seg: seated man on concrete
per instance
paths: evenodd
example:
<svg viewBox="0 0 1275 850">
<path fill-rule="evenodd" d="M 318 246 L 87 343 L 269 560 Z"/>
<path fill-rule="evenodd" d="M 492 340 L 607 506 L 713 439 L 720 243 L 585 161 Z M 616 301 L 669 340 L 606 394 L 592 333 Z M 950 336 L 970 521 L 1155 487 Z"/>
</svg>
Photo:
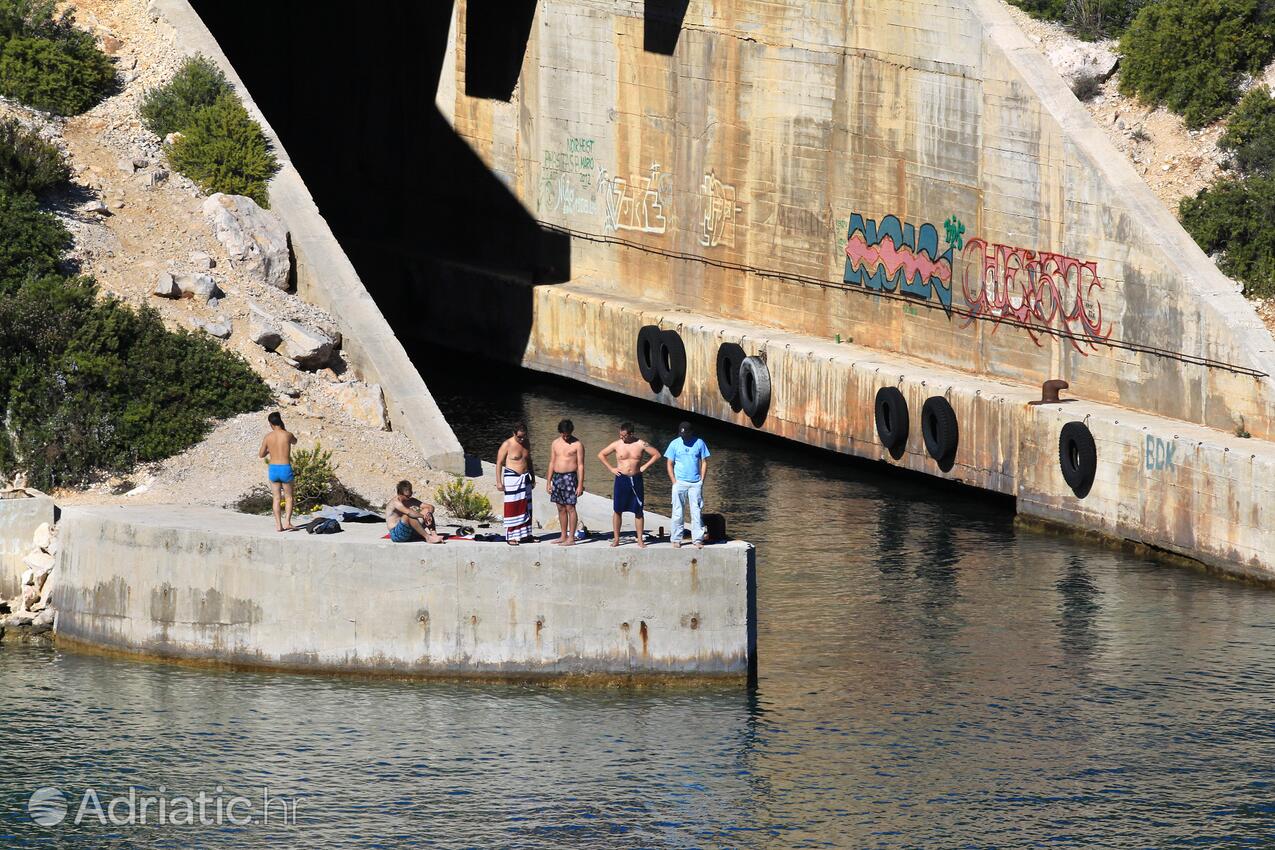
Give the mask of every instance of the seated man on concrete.
<svg viewBox="0 0 1275 850">
<path fill-rule="evenodd" d="M 434 514 L 434 507 L 413 498 L 413 487 L 409 481 L 403 480 L 398 483 L 396 496 L 386 504 L 386 520 L 390 539 L 396 543 L 416 542 L 423 540 L 430 543 L 441 543 L 444 539 L 435 531 Z"/>
</svg>

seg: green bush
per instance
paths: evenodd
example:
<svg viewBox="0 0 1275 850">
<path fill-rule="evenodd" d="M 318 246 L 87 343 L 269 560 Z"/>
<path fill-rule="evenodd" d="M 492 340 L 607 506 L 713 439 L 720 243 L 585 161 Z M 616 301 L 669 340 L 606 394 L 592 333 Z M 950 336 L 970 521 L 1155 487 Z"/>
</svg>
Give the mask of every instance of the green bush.
<svg viewBox="0 0 1275 850">
<path fill-rule="evenodd" d="M 1224 179 L 1180 202 L 1180 217 L 1183 225 L 1206 253 L 1222 252 L 1218 268 L 1243 284 L 1246 296 L 1275 297 L 1275 176 L 1257 175 L 1242 179 Z"/>
<path fill-rule="evenodd" d="M 1098 96 L 1101 92 L 1102 88 L 1102 83 L 1098 76 L 1092 75 L 1083 75 L 1075 79 L 1071 87 L 1076 98 L 1082 102 L 1087 102 Z"/>
<path fill-rule="evenodd" d="M 1219 148 L 1233 152 L 1236 168 L 1243 173 L 1270 173 L 1275 165 L 1275 98 L 1266 86 L 1258 86 L 1246 93 L 1227 123 L 1226 131 L 1219 140 Z"/>
<path fill-rule="evenodd" d="M 116 85 L 115 69 L 111 60 L 96 47 L 92 36 L 82 31 L 58 27 L 59 39 L 40 36 L 12 36 L 0 48 L 0 93 L 30 106 L 60 115 L 80 114 L 102 100 Z"/>
<path fill-rule="evenodd" d="M 0 190 L 0 294 L 13 291 L 29 278 L 56 274 L 65 251 L 72 246 L 72 237 L 63 224 L 52 214 L 40 210 L 34 197 L 27 193 L 13 194 Z"/>
<path fill-rule="evenodd" d="M 455 518 L 465 520 L 479 520 L 488 519 L 492 514 L 492 506 L 489 498 L 475 490 L 472 482 L 461 478 L 454 478 L 438 486 L 435 493 L 436 502 L 443 507 L 447 514 Z"/>
<path fill-rule="evenodd" d="M 58 4 L 57 0 L 0 0 L 0 42 L 16 35 L 37 35 L 56 36 L 60 24 L 53 19 Z"/>
<path fill-rule="evenodd" d="M 140 112 L 144 125 L 153 133 L 161 138 L 190 126 L 197 111 L 213 105 L 222 95 L 233 92 L 222 71 L 209 59 L 201 55 L 186 59 L 174 76 L 167 84 L 146 92 L 141 103 Z"/>
<path fill-rule="evenodd" d="M 321 444 L 317 443 L 313 449 L 301 449 L 292 453 L 292 464 L 294 479 L 293 489 L 295 504 L 294 510 L 303 514 L 329 501 L 332 492 L 339 484 L 336 474 L 331 451 L 323 450 Z"/>
<path fill-rule="evenodd" d="M 1138 11 L 1149 0 L 1008 0 L 1035 18 L 1062 22 L 1079 37 L 1091 40 L 1119 35 L 1128 25 Z"/>
<path fill-rule="evenodd" d="M 1258 75 L 1275 52 L 1275 21 L 1263 0 L 1160 0 L 1142 8 L 1121 40 L 1121 92 L 1153 105 L 1163 105 L 1184 116 L 1189 127 L 1198 128 L 1224 116 L 1239 97 L 1239 86 L 1244 75 Z"/>
<path fill-rule="evenodd" d="M 23 127 L 16 118 L 0 119 L 0 190 L 13 194 L 27 192 L 35 193 L 68 182 L 71 173 L 62 154 L 57 147 L 41 138 L 38 133 Z"/>
<path fill-rule="evenodd" d="M 186 449 L 205 437 L 211 420 L 262 407 L 270 400 L 270 392 L 242 358 L 221 348 L 208 337 L 166 330 L 156 312 L 148 308 L 137 310 L 111 298 L 98 300 L 91 279 L 50 277 L 29 279 L 18 290 L 0 295 L 0 395 L 7 427 L 0 437 L 0 468 L 24 467 L 36 487 L 82 484 L 96 471 L 123 472 L 139 462 L 159 460 Z"/>
<path fill-rule="evenodd" d="M 168 156 L 173 166 L 192 180 L 206 193 L 220 192 L 249 196 L 262 207 L 268 207 L 267 183 L 278 168 L 278 163 L 260 126 L 253 120 L 233 93 L 224 93 L 212 105 L 195 111 L 190 124 L 181 130 L 182 135 L 168 149 Z"/>
</svg>

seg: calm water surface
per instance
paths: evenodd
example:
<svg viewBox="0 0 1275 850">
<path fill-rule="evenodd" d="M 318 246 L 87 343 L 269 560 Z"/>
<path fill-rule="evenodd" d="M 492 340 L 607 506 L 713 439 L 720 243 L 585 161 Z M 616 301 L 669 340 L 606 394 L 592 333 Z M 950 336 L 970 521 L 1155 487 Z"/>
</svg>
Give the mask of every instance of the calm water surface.
<svg viewBox="0 0 1275 850">
<path fill-rule="evenodd" d="M 402 846 L 1091 847 L 1275 847 L 1275 594 L 1099 548 L 1017 529 L 1009 505 L 704 422 L 703 433 L 713 452 L 705 501 L 727 515 L 731 534 L 756 542 L 759 563 L 760 669 L 757 689 L 583 691 L 497 685 L 465 686 L 209 672 L 10 646 L 0 650 L 0 846 L 398 847 Z M 510 420 L 526 419 L 542 461 L 558 418 L 572 416 L 591 458 L 625 417 L 661 446 L 672 436 L 678 416 L 661 408 L 511 371 L 480 387 L 427 376 L 467 448 L 490 459 Z M 297 826 L 164 826 L 34 826 L 25 809 L 30 792 L 44 785 L 65 789 L 75 809 L 90 786 L 105 800 L 132 786 L 175 794 L 216 793 L 299 798 Z M 654 510 L 668 510 L 668 482 L 652 474 L 647 483 Z M 593 464 L 586 484 L 609 494 L 605 470 Z"/>
</svg>

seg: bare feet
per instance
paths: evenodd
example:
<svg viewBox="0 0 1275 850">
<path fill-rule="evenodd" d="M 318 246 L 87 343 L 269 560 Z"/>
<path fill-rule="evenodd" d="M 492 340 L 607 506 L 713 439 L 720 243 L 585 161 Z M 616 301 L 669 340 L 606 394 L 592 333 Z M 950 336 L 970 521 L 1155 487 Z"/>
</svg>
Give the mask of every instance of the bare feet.
<svg viewBox="0 0 1275 850">
<path fill-rule="evenodd" d="M 521 543 L 517 540 L 506 540 L 507 544 L 511 546 L 517 546 Z"/>
<path fill-rule="evenodd" d="M 619 541 L 620 540 L 616 539 L 610 543 L 610 547 L 614 548 L 619 546 Z"/>
<path fill-rule="evenodd" d="M 637 542 L 638 547 L 642 549 L 647 548 L 647 543 L 646 545 L 645 541 L 639 539 Z"/>
<path fill-rule="evenodd" d="M 696 541 L 693 546 L 697 549 L 702 549 L 704 544 L 700 541 Z"/>
<path fill-rule="evenodd" d="M 574 545 L 574 541 L 572 540 L 565 540 L 567 541 L 563 541 L 558 545 L 566 546 L 570 546 Z"/>
<path fill-rule="evenodd" d="M 672 544 L 673 548 L 678 549 L 682 548 L 682 543 L 675 540 Z"/>
</svg>

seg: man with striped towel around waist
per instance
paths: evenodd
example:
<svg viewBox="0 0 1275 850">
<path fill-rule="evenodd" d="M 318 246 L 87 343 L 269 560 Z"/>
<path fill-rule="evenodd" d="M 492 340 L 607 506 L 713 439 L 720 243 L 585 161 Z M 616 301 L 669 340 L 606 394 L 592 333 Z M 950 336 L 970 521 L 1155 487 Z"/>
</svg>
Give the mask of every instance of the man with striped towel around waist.
<svg viewBox="0 0 1275 850">
<path fill-rule="evenodd" d="M 502 443 L 497 456 L 497 483 L 504 495 L 504 524 L 507 544 L 516 545 L 532 538 L 532 497 L 535 479 L 526 425 L 520 422 L 514 426 L 512 435 Z"/>
</svg>

